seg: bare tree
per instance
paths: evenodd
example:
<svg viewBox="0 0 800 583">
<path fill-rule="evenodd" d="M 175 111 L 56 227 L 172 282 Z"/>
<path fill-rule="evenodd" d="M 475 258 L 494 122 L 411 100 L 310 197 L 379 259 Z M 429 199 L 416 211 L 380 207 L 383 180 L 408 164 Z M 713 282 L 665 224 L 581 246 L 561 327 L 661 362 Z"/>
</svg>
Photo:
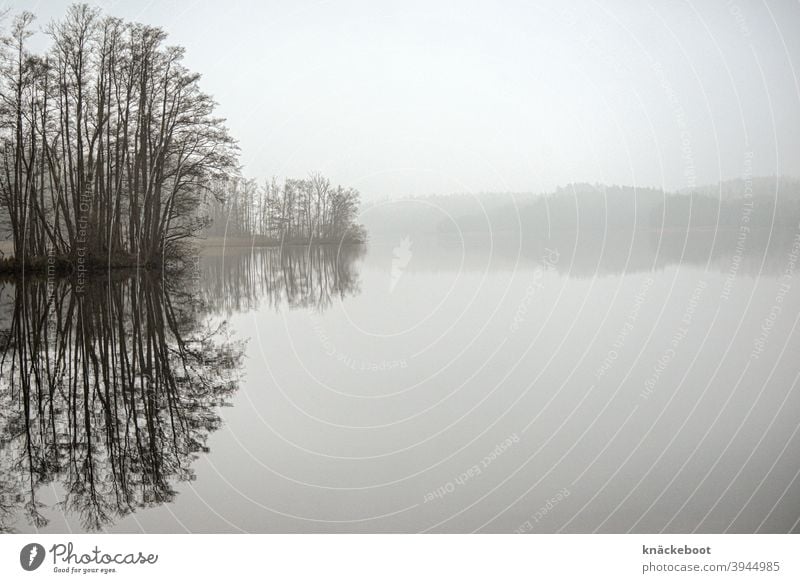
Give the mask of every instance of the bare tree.
<svg viewBox="0 0 800 583">
<path fill-rule="evenodd" d="M 25 11 L 14 19 L 1 56 L 0 107 L 0 203 L 8 215 L 18 265 L 37 261 L 49 253 L 75 261 L 106 262 L 143 265 L 160 263 L 163 257 L 173 255 L 206 224 L 199 211 L 213 181 L 236 172 L 236 147 L 222 120 L 214 115 L 215 101 L 199 89 L 199 76 L 182 65 L 184 49 L 165 45 L 166 35 L 161 29 L 102 16 L 99 10 L 80 3 L 69 8 L 64 18 L 46 28 L 52 47 L 41 57 L 29 54 L 26 47 L 34 17 Z"/>
<path fill-rule="evenodd" d="M 307 179 L 288 179 L 281 185 L 274 178 L 259 188 L 254 182 L 246 180 L 233 180 L 224 186 L 223 200 L 212 202 L 210 213 L 212 219 L 209 234 L 218 236 L 239 237 L 260 237 L 275 243 L 318 243 L 363 242 L 366 237 L 363 227 L 356 222 L 360 205 L 360 193 L 355 189 L 332 185 L 329 179 L 316 172 Z"/>
</svg>

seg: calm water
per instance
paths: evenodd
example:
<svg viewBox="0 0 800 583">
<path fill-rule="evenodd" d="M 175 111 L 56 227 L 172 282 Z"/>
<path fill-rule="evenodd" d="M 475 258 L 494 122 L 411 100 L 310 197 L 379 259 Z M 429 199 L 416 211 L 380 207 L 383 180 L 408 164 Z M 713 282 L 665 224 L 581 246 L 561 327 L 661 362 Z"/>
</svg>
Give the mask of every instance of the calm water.
<svg viewBox="0 0 800 583">
<path fill-rule="evenodd" d="M 3 351 L 0 426 L 0 526 L 13 531 L 234 532 L 593 532 L 796 532 L 800 515 L 800 462 L 797 319 L 800 314 L 800 282 L 796 281 L 791 236 L 754 236 L 737 249 L 736 234 L 638 233 L 635 240 L 591 234 L 557 236 L 545 244 L 524 244 L 512 237 L 375 239 L 364 249 L 208 249 L 183 281 L 121 275 L 110 281 L 93 282 L 79 293 L 67 282 L 0 283 L 0 347 Z"/>
</svg>

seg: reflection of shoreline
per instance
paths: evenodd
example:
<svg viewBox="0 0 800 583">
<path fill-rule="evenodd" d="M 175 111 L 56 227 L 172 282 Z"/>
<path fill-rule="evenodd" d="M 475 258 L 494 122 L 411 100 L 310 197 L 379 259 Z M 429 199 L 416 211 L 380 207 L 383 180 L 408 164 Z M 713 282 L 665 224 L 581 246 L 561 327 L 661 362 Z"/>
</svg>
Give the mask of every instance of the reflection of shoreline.
<svg viewBox="0 0 800 583">
<path fill-rule="evenodd" d="M 278 238 L 259 236 L 218 237 L 209 236 L 197 241 L 199 246 L 205 250 L 219 249 L 223 250 L 244 248 L 253 249 L 286 249 L 316 247 L 327 247 L 334 248 L 364 245 L 364 241 L 353 241 L 341 238 L 335 238 L 327 240 L 314 240 L 310 245 L 307 239 L 282 240 Z"/>
<path fill-rule="evenodd" d="M 229 401 L 237 386 L 243 345 L 229 340 L 224 330 L 206 325 L 206 308 L 182 289 L 179 280 L 165 283 L 143 272 L 139 278 L 87 279 L 81 288 L 72 280 L 43 281 L 27 280 L 24 286 L 0 286 L 0 323 L 3 341 L 0 352 L 0 530 L 11 530 L 24 522 L 38 529 L 49 523 L 38 495 L 40 488 L 58 483 L 64 494 L 61 503 L 67 515 L 78 516 L 82 529 L 97 530 L 140 508 L 155 506 L 174 500 L 176 483 L 193 479 L 192 461 L 207 450 L 206 440 L 221 424 L 216 409 Z"/>
<path fill-rule="evenodd" d="M 365 254 L 365 245 L 347 245 L 337 246 L 313 245 L 284 247 L 228 248 L 220 253 L 211 253 L 206 249 L 201 261 L 203 289 L 205 296 L 214 307 L 227 313 L 253 310 L 264 302 L 276 310 L 284 306 L 291 308 L 313 308 L 323 310 L 330 306 L 335 299 L 360 293 L 357 263 Z"/>
<path fill-rule="evenodd" d="M 414 243 L 426 252 L 415 255 L 414 270 L 432 272 L 450 271 L 462 268 L 469 272 L 530 270 L 545 267 L 540 259 L 553 249 L 557 249 L 560 256 L 554 271 L 562 275 L 579 278 L 659 271 L 682 266 L 722 273 L 728 272 L 734 258 L 738 257 L 737 274 L 742 276 L 779 275 L 799 233 L 787 226 L 771 230 L 754 228 L 750 230 L 743 247 L 739 244 L 739 230 L 734 228 L 717 229 L 709 228 L 688 229 L 672 228 L 662 230 L 646 229 L 613 230 L 589 229 L 578 231 L 562 229 L 552 232 L 548 238 L 545 233 L 522 233 L 507 231 L 417 236 Z M 394 240 L 376 235 L 370 245 L 378 248 L 388 248 Z M 741 248 L 737 253 L 737 243 Z"/>
</svg>

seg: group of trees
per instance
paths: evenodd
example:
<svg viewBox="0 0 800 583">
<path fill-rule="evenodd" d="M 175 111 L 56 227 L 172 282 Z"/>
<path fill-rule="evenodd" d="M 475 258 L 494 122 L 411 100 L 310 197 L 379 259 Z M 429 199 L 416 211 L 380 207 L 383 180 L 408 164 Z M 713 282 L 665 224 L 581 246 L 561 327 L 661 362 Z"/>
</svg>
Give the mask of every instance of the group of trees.
<svg viewBox="0 0 800 583">
<path fill-rule="evenodd" d="M 281 184 L 274 179 L 261 185 L 251 180 L 231 180 L 224 190 L 224 200 L 212 203 L 209 235 L 232 237 L 257 237 L 276 242 L 290 243 L 331 242 L 359 242 L 365 239 L 364 228 L 357 223 L 361 194 L 355 189 L 332 185 L 330 180 L 319 174 L 313 174 L 307 179 L 287 179 Z"/>
<path fill-rule="evenodd" d="M 45 27 L 51 46 L 44 54 L 33 54 L 28 48 L 35 17 L 27 11 L 13 18 L 0 52 L 0 205 L 6 211 L 18 263 L 47 255 L 77 258 L 134 257 L 139 265 L 160 260 L 163 254 L 173 252 L 205 226 L 205 218 L 199 212 L 210 193 L 208 185 L 235 173 L 236 147 L 222 120 L 214 116 L 215 102 L 198 87 L 199 76 L 182 65 L 184 49 L 167 45 L 164 30 L 103 15 L 98 9 L 82 4 L 70 6 L 64 18 Z"/>
<path fill-rule="evenodd" d="M 362 241 L 365 233 L 355 221 L 360 203 L 357 190 L 333 185 L 323 176 L 261 185 L 239 177 L 235 145 L 222 120 L 214 115 L 215 102 L 198 87 L 199 76 L 182 65 L 184 49 L 167 45 L 164 30 L 103 15 L 95 8 L 80 4 L 71 6 L 63 19 L 44 27 L 51 48 L 38 55 L 28 50 L 36 18 L 26 11 L 13 18 L 0 46 L 0 223 L 5 222 L 13 240 L 15 264 L 32 266 L 53 255 L 68 265 L 84 262 L 149 265 L 177 255 L 185 243 L 204 230 L 216 235 L 259 236 L 281 242 Z"/>
</svg>

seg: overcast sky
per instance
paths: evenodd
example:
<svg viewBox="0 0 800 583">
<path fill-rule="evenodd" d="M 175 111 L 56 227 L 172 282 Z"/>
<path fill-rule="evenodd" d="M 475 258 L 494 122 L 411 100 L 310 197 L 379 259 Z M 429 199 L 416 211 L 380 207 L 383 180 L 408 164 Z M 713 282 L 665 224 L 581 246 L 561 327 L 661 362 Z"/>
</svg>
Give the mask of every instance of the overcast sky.
<svg viewBox="0 0 800 583">
<path fill-rule="evenodd" d="M 186 65 L 203 75 L 202 87 L 214 96 L 240 146 L 244 173 L 255 178 L 301 176 L 319 170 L 341 183 L 358 187 L 366 199 L 454 192 L 515 191 L 539 192 L 577 181 L 683 188 L 743 176 L 750 151 L 754 175 L 800 175 L 800 4 L 797 0 L 688 2 L 669 0 L 654 2 L 608 1 L 567 2 L 406 0 L 394 2 L 360 0 L 329 2 L 273 1 L 106 1 L 94 2 L 107 13 L 165 28 L 171 43 L 187 47 Z M 12 10 L 29 9 L 37 14 L 39 27 L 63 14 L 68 2 L 8 2 Z"/>
</svg>

